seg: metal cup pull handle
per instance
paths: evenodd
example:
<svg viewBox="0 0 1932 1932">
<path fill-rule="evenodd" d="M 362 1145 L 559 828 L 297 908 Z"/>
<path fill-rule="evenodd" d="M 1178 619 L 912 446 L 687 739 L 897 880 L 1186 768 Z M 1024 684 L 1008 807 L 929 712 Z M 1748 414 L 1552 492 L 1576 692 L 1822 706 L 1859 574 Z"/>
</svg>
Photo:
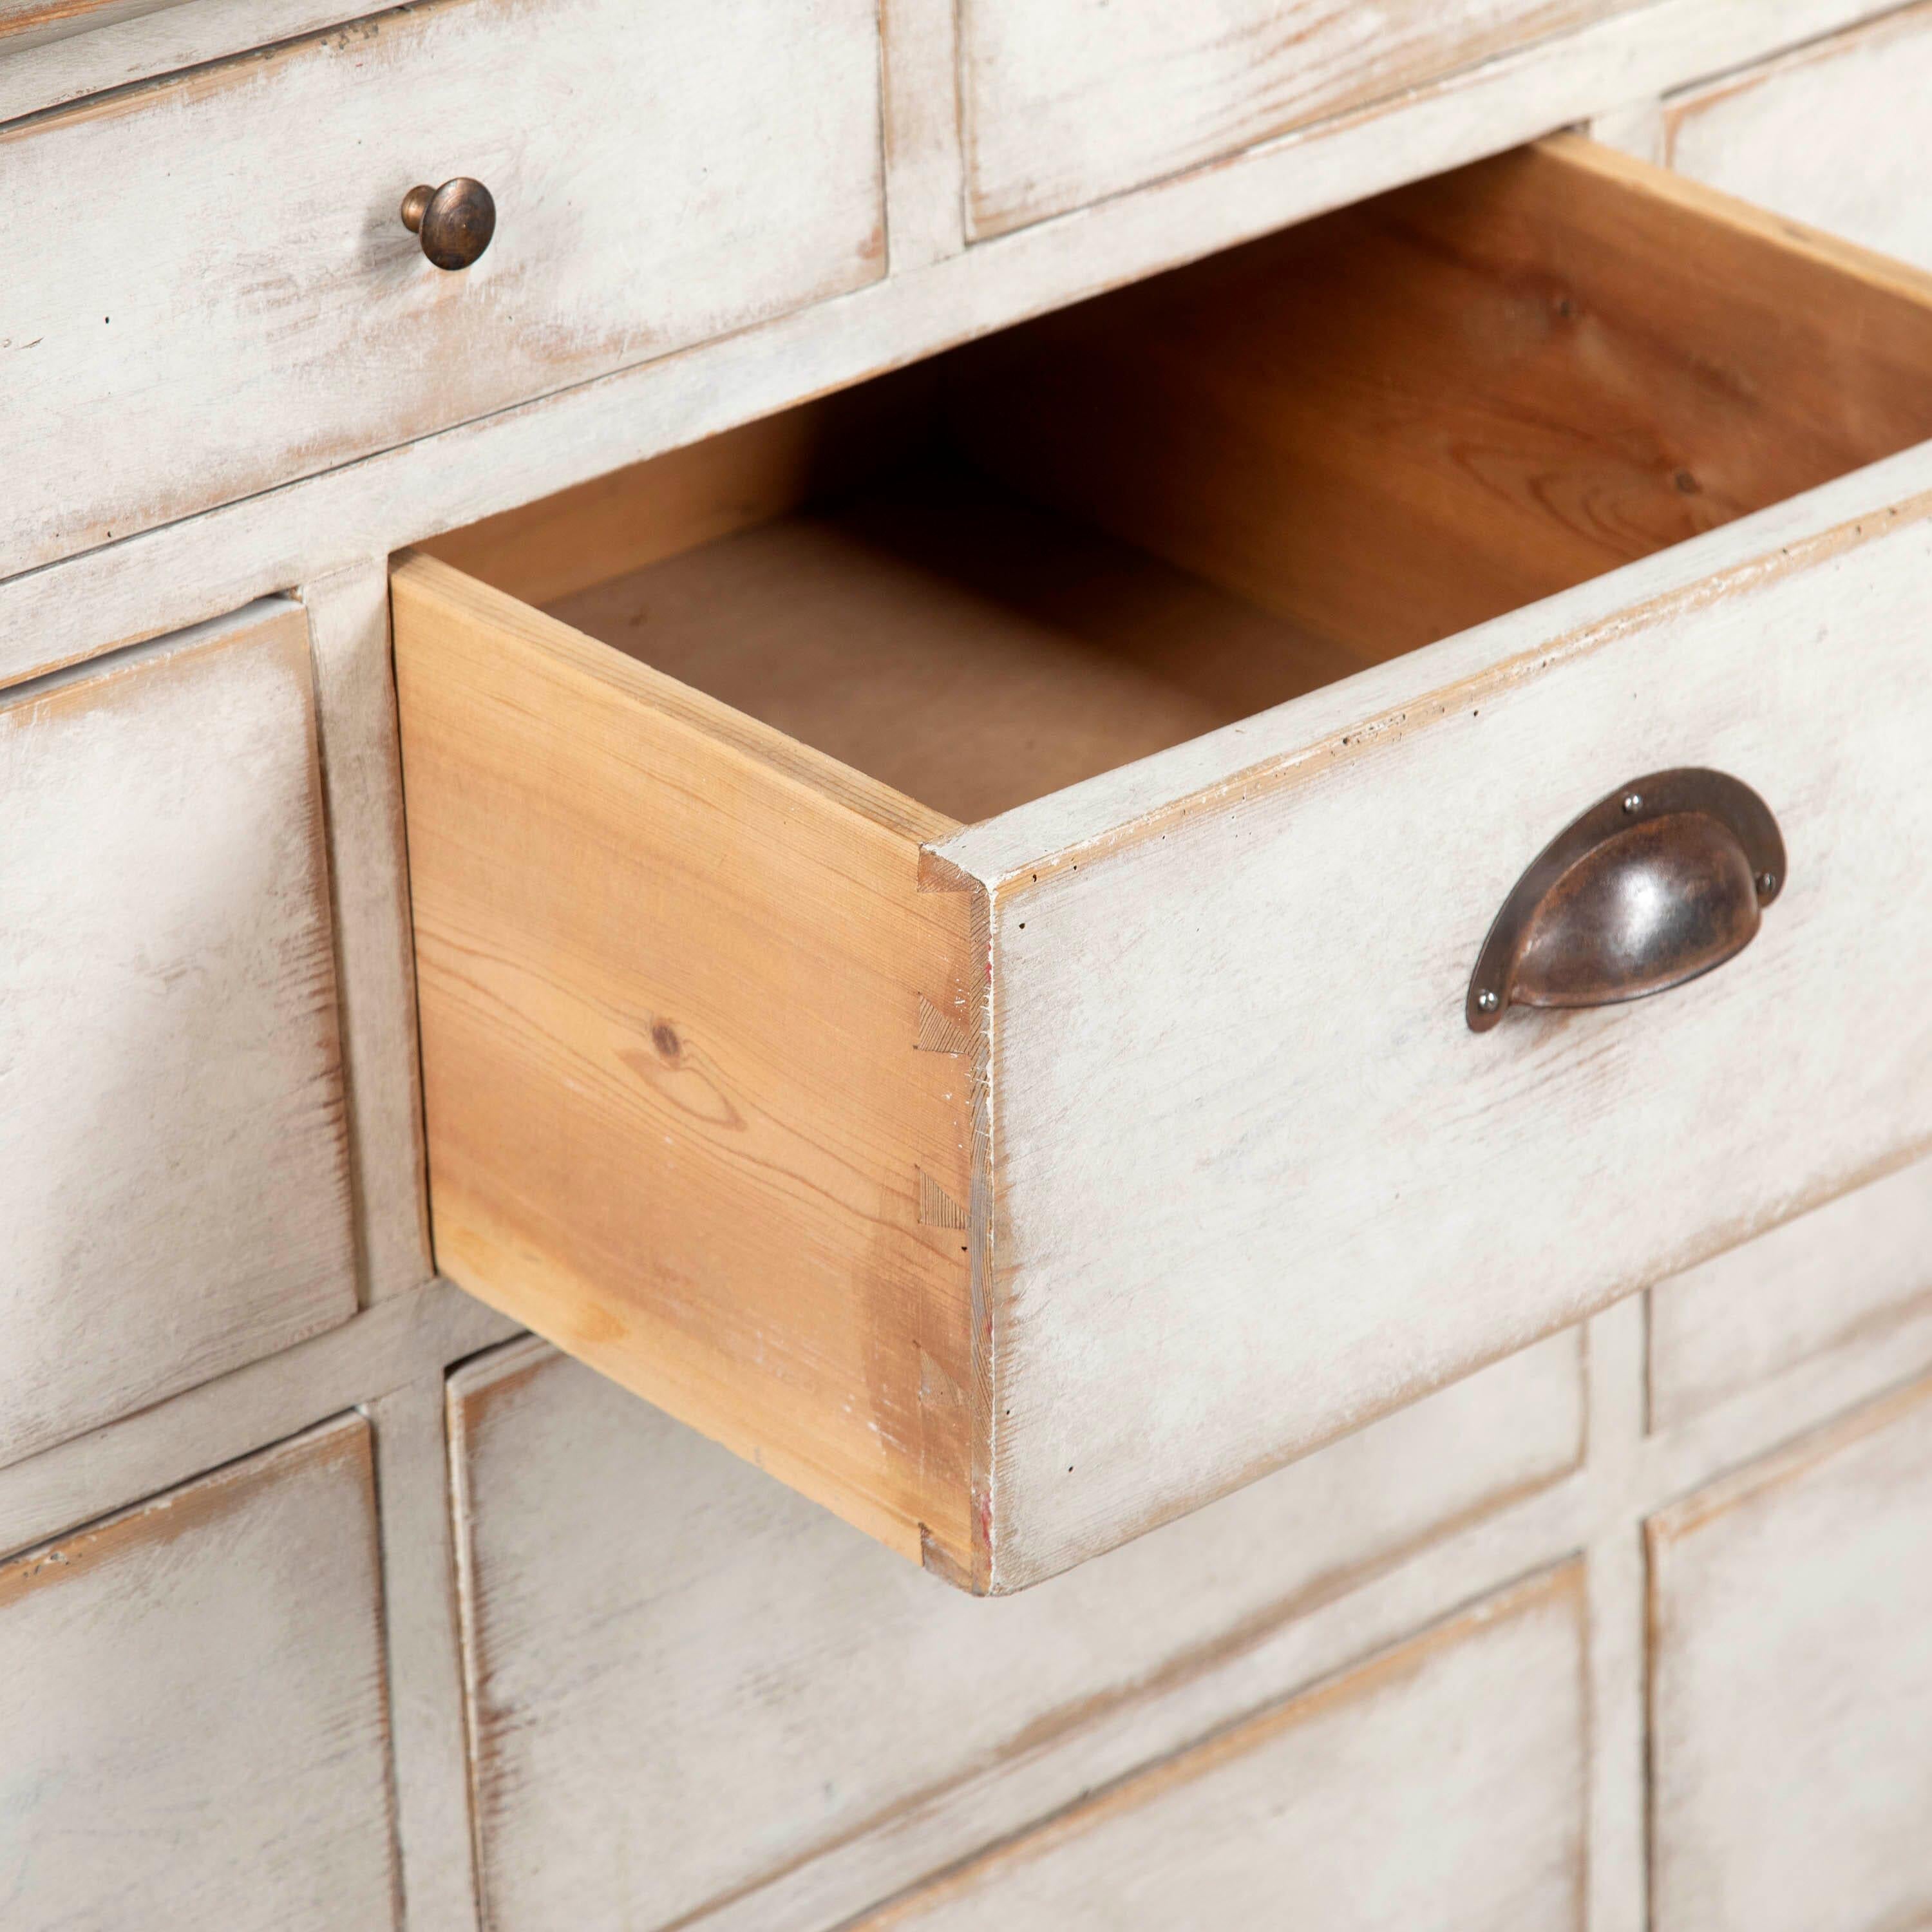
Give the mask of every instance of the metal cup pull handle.
<svg viewBox="0 0 1932 1932">
<path fill-rule="evenodd" d="M 1480 1033 L 1495 1027 L 1510 1006 L 1566 1009 L 1618 1003 L 1663 991 L 1706 973 L 1741 951 L 1757 933 L 1762 912 L 1783 890 L 1786 870 L 1784 843 L 1774 816 L 1757 794 L 1736 778 L 1711 769 L 1679 768 L 1635 779 L 1598 801 L 1559 833 L 1523 872 L 1492 923 L 1469 982 L 1465 1012 L 1469 1028 Z"/>
</svg>

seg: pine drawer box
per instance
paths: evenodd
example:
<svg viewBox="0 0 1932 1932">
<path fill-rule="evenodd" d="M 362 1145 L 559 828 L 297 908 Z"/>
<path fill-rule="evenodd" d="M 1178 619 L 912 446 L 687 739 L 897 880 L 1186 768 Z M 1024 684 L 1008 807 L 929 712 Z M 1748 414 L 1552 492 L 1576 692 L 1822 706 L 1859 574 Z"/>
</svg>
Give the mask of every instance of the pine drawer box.
<svg viewBox="0 0 1932 1932">
<path fill-rule="evenodd" d="M 455 1280 L 957 1582 L 1005 1592 L 1060 1570 L 1907 1158 L 1932 1138 L 1932 1002 L 1924 997 L 1932 702 L 1923 671 L 1932 520 L 1932 280 L 1567 138 L 1366 204 L 445 539 L 397 565 L 393 601 L 436 1254 Z M 1531 860 L 1576 815 L 1676 767 L 1720 771 L 1756 793 L 1780 826 L 1789 877 L 1747 874 L 1758 935 L 1718 970 L 1635 1004 L 1478 1012 L 1484 934 Z M 1743 832 L 1674 872 L 1611 866 L 1599 898 L 1671 926 L 1749 857 Z"/>
</svg>

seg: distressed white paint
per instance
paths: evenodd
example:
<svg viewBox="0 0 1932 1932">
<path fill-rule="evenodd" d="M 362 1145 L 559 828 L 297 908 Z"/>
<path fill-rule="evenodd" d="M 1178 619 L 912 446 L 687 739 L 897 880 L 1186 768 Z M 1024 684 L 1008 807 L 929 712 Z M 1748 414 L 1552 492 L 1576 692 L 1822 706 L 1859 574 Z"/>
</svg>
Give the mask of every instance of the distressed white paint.
<svg viewBox="0 0 1932 1932">
<path fill-rule="evenodd" d="M 1556 1479 L 1581 1452 L 1579 1337 L 1557 1337 L 1222 1503 L 1016 1600 L 993 1607 L 962 1596 L 543 1344 L 523 1344 L 458 1374 L 452 1387 L 485 1895 L 495 1932 L 614 1923 L 626 1910 L 655 1925 L 889 1821 L 913 1797 L 1030 1750 L 1199 1652 L 1264 1629 L 1468 1516 Z M 926 1841 L 932 1863 L 974 1848 L 972 1838 Z"/>
<path fill-rule="evenodd" d="M 1768 208 L 1922 266 L 1932 268 L 1932 203 L 1924 189 L 1932 156 L 1932 5 L 1910 6 L 1859 29 L 1810 46 L 1766 65 L 1686 92 L 1664 104 L 1663 161 L 1682 172 Z"/>
<path fill-rule="evenodd" d="M 1932 1383 L 1920 1384 L 1773 1460 L 1669 1509 L 1652 1526 L 1654 1894 L 1656 1932 L 1892 1932 L 1932 1915 Z"/>
<path fill-rule="evenodd" d="M 882 273 L 879 50 L 874 0 L 682 0 L 642 9 L 622 0 L 442 0 L 22 124 L 0 136 L 1 339 L 10 379 L 0 389 L 0 439 L 36 487 L 12 495 L 0 538 L 0 570 L 16 570 L 258 490 L 856 286 Z M 497 202 L 496 238 L 472 269 L 448 274 L 431 267 L 397 212 L 408 188 L 465 173 L 484 181 Z"/>
<path fill-rule="evenodd" d="M 890 268 L 895 275 L 958 253 L 964 245 L 958 95 L 954 81 L 957 58 L 955 0 L 880 0 L 885 56 L 885 119 L 888 245 Z"/>
<path fill-rule="evenodd" d="M 1815 1354 L 1862 1334 L 1882 1331 L 1912 1312 L 1932 1310 L 1932 1165 L 1919 1163 L 1850 1195 L 1658 1285 L 1651 1293 L 1649 1378 L 1653 1424 L 1666 1427 Z"/>
<path fill-rule="evenodd" d="M 20 8 L 0 7 L 0 121 L 9 121 L 80 98 L 293 37 L 373 9 L 351 0 L 105 0 L 83 12 L 30 26 L 23 23 L 46 10 L 36 0 Z"/>
<path fill-rule="evenodd" d="M 431 1274 L 422 1147 L 419 1060 L 394 685 L 391 665 L 387 560 L 374 560 L 301 589 L 310 616 L 328 830 L 336 941 L 342 990 L 344 1046 L 355 1172 L 359 1264 L 365 1300 L 418 1286 Z"/>
<path fill-rule="evenodd" d="M 1574 1570 L 1494 1599 L 1394 1652 L 1094 1798 L 902 1904 L 860 1922 L 854 1931 L 1163 1932 L 1186 1925 L 1244 1932 L 1300 1925 L 1336 1932 L 1450 1932 L 1452 1928 L 1508 1928 L 1514 1932 L 1580 1932 L 1582 1924 L 1585 1642 L 1580 1576 Z"/>
<path fill-rule="evenodd" d="M 170 639 L 12 690 L 0 708 L 0 1219 L 7 1253 L 0 1280 L 0 1460 L 21 1455 L 346 1320 L 356 1305 L 337 1021 L 307 624 L 298 606 L 273 601 Z"/>
<path fill-rule="evenodd" d="M 992 892 L 989 1274 L 994 1586 L 1020 1587 L 1904 1159 L 1932 1140 L 1932 1016 L 1909 923 L 1932 820 L 1924 772 L 1923 608 L 1932 574 L 1932 497 L 1887 509 L 1932 473 L 1924 449 L 1237 725 L 964 831 L 940 850 Z M 1492 913 L 1540 846 L 1594 798 L 1648 770 L 1715 765 L 1758 788 L 1783 824 L 1791 877 L 1750 950 L 1720 970 L 1656 1000 L 1567 1016 L 1515 1012 L 1484 1036 L 1463 1024 L 1466 978 Z"/>
<path fill-rule="evenodd" d="M 1366 109 L 1540 40 L 1633 9 L 1636 0 L 1228 0 L 1180 8 L 1158 0 L 960 0 L 960 88 L 968 133 L 968 188 L 971 232 L 982 238 L 1142 186 L 1329 118 Z"/>
<path fill-rule="evenodd" d="M 225 1932 L 390 1932 L 398 1924 L 372 1476 L 366 1423 L 348 1417 L 0 1566 L 0 1914 L 10 1932 L 219 1927 Z"/>
<path fill-rule="evenodd" d="M 980 333 L 1391 186 L 1501 149 L 1616 104 L 1763 55 L 1875 10 L 1872 0 L 1660 0 L 1658 4 L 1522 51 L 1394 103 L 1387 113 L 1321 126 L 1226 166 L 1204 170 L 976 248 L 847 297 L 494 416 L 0 585 L 0 682 L 100 650 L 104 638 L 150 635 L 531 500 Z"/>
</svg>

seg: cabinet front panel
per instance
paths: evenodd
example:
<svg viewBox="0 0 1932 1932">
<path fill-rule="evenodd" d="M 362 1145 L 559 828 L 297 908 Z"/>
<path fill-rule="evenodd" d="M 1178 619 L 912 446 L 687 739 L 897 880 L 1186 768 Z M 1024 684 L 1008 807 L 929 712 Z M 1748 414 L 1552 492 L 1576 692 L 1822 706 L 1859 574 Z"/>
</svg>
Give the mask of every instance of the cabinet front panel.
<svg viewBox="0 0 1932 1932">
<path fill-rule="evenodd" d="M 1650 1524 L 1654 1876 L 1657 1932 L 1894 1932 L 1932 1913 L 1932 1383 L 1919 1383 L 1784 1454 L 1666 1510 Z"/>
<path fill-rule="evenodd" d="M 1438 1532 L 1556 1478 L 1574 1465 L 1581 1444 L 1580 1336 L 1556 1337 L 1231 1498 L 1019 1598 L 994 1605 L 964 1598 L 582 1366 L 533 1343 L 517 1345 L 453 1378 L 451 1423 L 460 1507 L 480 1843 L 490 1922 L 498 1932 L 567 1932 L 633 1913 L 638 1927 L 660 1925 L 886 1820 L 908 1800 L 1040 1748 L 1160 1672 L 1276 1624 Z"/>
<path fill-rule="evenodd" d="M 307 621 L 298 607 L 278 599 L 190 632 L 0 694 L 0 1219 L 8 1252 L 0 1281 L 0 1462 L 68 1437 L 347 1319 L 356 1299 L 332 930 Z"/>
<path fill-rule="evenodd" d="M 224 1932 L 392 1932 L 399 1922 L 369 1425 L 350 1416 L 0 1565 L 0 1915 L 10 1932 L 220 1927 Z"/>
<path fill-rule="evenodd" d="M 883 271 L 878 26 L 872 0 L 729 0 L 635 7 L 626 0 L 566 0 L 536 10 L 516 0 L 442 0 L 26 122 L 0 137 L 0 230 L 10 269 L 0 303 L 0 333 L 32 365 L 0 407 L 0 439 L 35 488 L 16 495 L 0 533 L 0 574 L 178 518 L 871 281 Z M 433 266 L 400 213 L 409 190 L 469 176 L 494 198 L 495 235 L 473 266 L 448 273 Z"/>
<path fill-rule="evenodd" d="M 1452 1932 L 1452 1928 L 1510 1928 L 1512 1932 L 1574 1932 L 1582 1925 L 1586 1736 L 1582 1573 L 1575 1566 L 1504 1594 L 1386 1654 L 1125 1781 L 862 1924 L 863 1931 L 1159 1932 L 1196 1925 L 1238 1932 L 1304 1925 L 1329 1932 Z"/>
</svg>

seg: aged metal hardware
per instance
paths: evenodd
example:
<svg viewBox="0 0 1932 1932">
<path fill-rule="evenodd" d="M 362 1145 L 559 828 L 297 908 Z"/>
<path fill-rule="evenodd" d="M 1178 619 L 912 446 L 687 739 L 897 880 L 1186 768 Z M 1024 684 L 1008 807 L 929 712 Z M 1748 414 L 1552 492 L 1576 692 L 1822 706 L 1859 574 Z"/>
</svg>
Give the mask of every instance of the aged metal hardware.
<svg viewBox="0 0 1932 1932">
<path fill-rule="evenodd" d="M 424 256 L 438 268 L 452 272 L 468 268 L 482 256 L 494 235 L 496 214 L 493 196 L 481 182 L 458 176 L 435 188 L 420 184 L 411 189 L 402 201 L 400 214 L 404 227 L 419 236 Z"/>
<path fill-rule="evenodd" d="M 1757 794 L 1738 780 L 1714 770 L 1682 768 L 1646 776 L 1618 787 L 1570 824 L 1532 862 L 1504 902 L 1485 940 L 1468 987 L 1465 1011 L 1469 1028 L 1481 1033 L 1496 1025 L 1510 1006 L 1575 1007 L 1612 1004 L 1663 991 L 1708 971 L 1739 952 L 1757 932 L 1761 910 L 1776 899 L 1786 875 L 1784 844 L 1774 817 Z"/>
</svg>

